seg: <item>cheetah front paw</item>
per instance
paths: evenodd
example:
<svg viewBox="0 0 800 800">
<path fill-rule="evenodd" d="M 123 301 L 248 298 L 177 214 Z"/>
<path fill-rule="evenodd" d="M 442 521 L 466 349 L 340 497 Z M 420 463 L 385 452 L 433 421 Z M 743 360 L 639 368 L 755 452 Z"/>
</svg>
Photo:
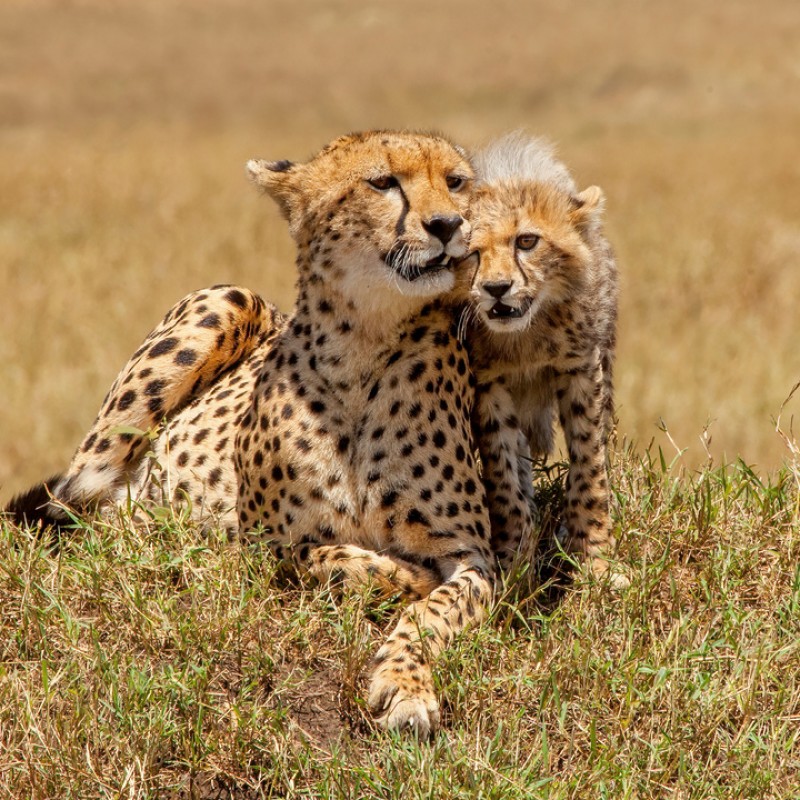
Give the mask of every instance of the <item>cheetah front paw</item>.
<svg viewBox="0 0 800 800">
<path fill-rule="evenodd" d="M 630 579 L 624 567 L 617 562 L 611 562 L 599 557 L 595 557 L 588 560 L 588 567 L 591 574 L 596 580 L 604 582 L 614 591 L 620 591 L 628 588 L 631 584 Z"/>
<path fill-rule="evenodd" d="M 410 732 L 420 739 L 427 739 L 437 730 L 440 721 L 439 706 L 432 687 L 432 681 L 425 681 L 431 685 L 420 685 L 409 677 L 418 678 L 418 674 L 413 676 L 377 671 L 372 678 L 368 700 L 369 705 L 375 716 L 376 723 L 384 729 Z"/>
</svg>

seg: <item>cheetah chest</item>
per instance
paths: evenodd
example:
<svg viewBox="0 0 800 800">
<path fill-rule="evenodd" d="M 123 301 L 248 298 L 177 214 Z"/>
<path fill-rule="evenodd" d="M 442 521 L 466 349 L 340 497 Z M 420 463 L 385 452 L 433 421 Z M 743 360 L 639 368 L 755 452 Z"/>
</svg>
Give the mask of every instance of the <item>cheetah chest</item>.
<svg viewBox="0 0 800 800">
<path fill-rule="evenodd" d="M 369 368 L 352 375 L 343 369 L 326 369 L 324 357 L 316 357 L 313 370 L 300 370 L 300 357 L 293 358 L 265 375 L 257 390 L 249 429 L 241 439 L 242 465 L 245 476 L 245 514 L 280 536 L 292 540 L 347 541 L 375 548 L 391 545 L 397 526 L 424 521 L 435 527 L 446 528 L 448 521 L 462 512 L 466 497 L 476 493 L 475 468 L 470 443 L 469 416 L 472 390 L 464 351 L 444 332 L 421 325 L 410 332 L 411 346 L 378 353 Z"/>
</svg>

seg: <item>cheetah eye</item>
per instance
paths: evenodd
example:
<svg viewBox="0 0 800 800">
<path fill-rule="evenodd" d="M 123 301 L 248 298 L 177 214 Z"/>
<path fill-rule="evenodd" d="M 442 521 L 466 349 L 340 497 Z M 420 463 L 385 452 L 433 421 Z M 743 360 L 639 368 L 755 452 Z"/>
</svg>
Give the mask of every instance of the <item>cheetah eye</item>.
<svg viewBox="0 0 800 800">
<path fill-rule="evenodd" d="M 458 191 L 463 188 L 466 183 L 466 179 L 464 177 L 457 175 L 448 175 L 446 178 L 446 185 L 450 191 Z"/>
<path fill-rule="evenodd" d="M 384 175 L 367 181 L 372 187 L 378 190 L 383 191 L 400 186 L 398 181 L 393 175 Z"/>
<path fill-rule="evenodd" d="M 517 249 L 524 251 L 529 251 L 535 248 L 540 238 L 537 234 L 522 234 L 517 237 L 516 242 L 515 242 Z"/>
</svg>

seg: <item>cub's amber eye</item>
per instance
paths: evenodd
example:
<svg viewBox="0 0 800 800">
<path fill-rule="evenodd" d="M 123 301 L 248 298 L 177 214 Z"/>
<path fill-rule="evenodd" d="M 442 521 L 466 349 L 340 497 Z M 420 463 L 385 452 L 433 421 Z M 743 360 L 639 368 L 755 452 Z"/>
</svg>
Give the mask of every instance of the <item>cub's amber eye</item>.
<svg viewBox="0 0 800 800">
<path fill-rule="evenodd" d="M 396 178 L 391 175 L 380 176 L 380 177 L 368 180 L 368 182 L 372 187 L 381 191 L 384 191 L 398 186 L 399 184 Z"/>
<path fill-rule="evenodd" d="M 457 191 L 461 189 L 466 184 L 466 180 L 464 177 L 456 175 L 449 175 L 446 179 L 446 184 L 449 190 L 453 191 Z"/>
<path fill-rule="evenodd" d="M 535 248 L 540 238 L 538 235 L 532 234 L 522 234 L 516 238 L 516 246 L 518 250 L 529 251 Z"/>
</svg>

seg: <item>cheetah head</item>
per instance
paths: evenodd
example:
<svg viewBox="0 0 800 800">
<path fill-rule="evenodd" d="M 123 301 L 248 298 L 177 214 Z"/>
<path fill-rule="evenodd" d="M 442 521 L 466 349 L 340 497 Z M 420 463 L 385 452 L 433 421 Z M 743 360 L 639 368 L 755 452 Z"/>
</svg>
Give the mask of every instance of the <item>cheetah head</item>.
<svg viewBox="0 0 800 800">
<path fill-rule="evenodd" d="M 276 200 L 299 247 L 300 282 L 325 283 L 329 290 L 343 294 L 347 300 L 380 308 L 402 303 L 401 298 L 430 298 L 449 291 L 454 285 L 453 267 L 466 254 L 470 227 L 465 217 L 468 212 L 474 171 L 462 150 L 437 135 L 376 131 L 338 138 L 307 163 L 250 161 L 247 168 L 251 178 Z"/>
<path fill-rule="evenodd" d="M 470 256 L 462 262 L 464 280 L 470 287 L 459 294 L 468 295 L 477 316 L 492 332 L 509 333 L 527 330 L 542 307 L 564 301 L 582 285 L 593 262 L 591 240 L 600 225 L 604 199 L 602 191 L 594 185 L 579 193 L 565 167 L 553 158 L 551 148 L 542 142 L 512 135 L 493 146 L 488 155 L 478 154 L 478 174 L 483 182 L 475 191 L 471 214 L 473 225 Z"/>
<path fill-rule="evenodd" d="M 592 260 L 592 254 L 584 235 L 587 223 L 597 211 L 603 196 L 600 188 L 592 187 L 577 195 L 562 195 L 547 185 L 528 183 L 519 185 L 508 184 L 480 189 L 474 208 L 473 252 L 467 264 L 472 266 L 471 300 L 479 316 L 491 330 L 498 332 L 517 332 L 528 328 L 538 311 L 551 302 L 561 302 L 582 285 L 585 272 Z"/>
</svg>

